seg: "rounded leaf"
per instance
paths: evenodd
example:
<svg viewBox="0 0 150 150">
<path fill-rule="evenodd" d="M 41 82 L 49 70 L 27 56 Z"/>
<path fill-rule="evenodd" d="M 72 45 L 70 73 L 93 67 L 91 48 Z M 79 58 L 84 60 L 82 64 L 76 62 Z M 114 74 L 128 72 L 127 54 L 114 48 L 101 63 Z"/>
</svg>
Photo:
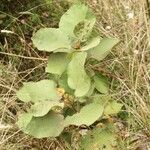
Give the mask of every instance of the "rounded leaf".
<svg viewBox="0 0 150 150">
<path fill-rule="evenodd" d="M 70 47 L 70 43 L 66 35 L 62 34 L 64 33 L 62 32 L 58 29 L 52 28 L 43 28 L 39 30 L 33 35 L 32 39 L 33 43 L 38 49 L 38 50 L 50 52 L 53 51 L 60 49 L 64 49 L 64 52 L 66 52 L 65 48 L 66 49 L 69 49 Z"/>
<path fill-rule="evenodd" d="M 30 114 L 31 112 L 33 116 L 36 117 L 40 117 L 46 115 L 51 109 L 51 108 L 56 106 L 63 107 L 64 105 L 64 104 L 59 102 L 53 101 L 41 101 L 43 102 L 38 102 L 33 105 L 30 110 Z"/>
<path fill-rule="evenodd" d="M 29 124 L 27 126 L 25 130 L 23 131 L 27 134 L 34 136 L 36 138 L 54 137 L 55 137 L 59 136 L 62 131 L 63 131 L 64 127 L 64 120 L 62 115 L 58 114 L 55 113 L 51 111 L 52 112 L 50 112 L 46 115 L 42 117 L 33 117 Z"/>
<path fill-rule="evenodd" d="M 51 80 L 42 80 L 38 82 L 30 82 L 24 83 L 23 87 L 16 93 L 18 98 L 22 101 L 27 102 L 31 101 L 34 102 L 49 100 L 56 100 L 56 101 L 60 99 L 60 98 L 56 90 L 56 84 Z"/>
<path fill-rule="evenodd" d="M 88 30 L 92 30 L 93 27 L 95 23 L 95 18 L 93 14 L 88 8 L 88 7 L 83 4 L 76 4 L 72 6 L 61 18 L 59 23 L 59 27 L 61 31 L 70 37 L 75 37 L 74 30 L 77 25 L 81 22 L 86 20 L 90 20 L 87 22 L 85 23 L 87 23 L 85 27 L 86 27 L 83 32 L 84 32 L 86 28 L 86 32 Z M 88 34 L 87 32 L 86 34 Z"/>
</svg>

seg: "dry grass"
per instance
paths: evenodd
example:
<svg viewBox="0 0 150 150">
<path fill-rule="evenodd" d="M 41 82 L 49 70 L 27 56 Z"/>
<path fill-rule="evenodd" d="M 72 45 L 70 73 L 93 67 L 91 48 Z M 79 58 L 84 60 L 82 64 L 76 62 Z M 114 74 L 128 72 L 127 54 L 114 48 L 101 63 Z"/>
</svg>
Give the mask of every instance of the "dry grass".
<svg viewBox="0 0 150 150">
<path fill-rule="evenodd" d="M 129 114 L 128 125 L 123 128 L 122 134 L 120 140 L 120 149 L 127 150 L 150 150 L 150 74 L 150 15 L 148 12 L 147 0 L 89 0 L 88 4 L 94 10 L 97 17 L 97 28 L 102 36 L 111 37 L 118 37 L 121 41 L 116 48 L 112 51 L 112 55 L 103 61 L 99 66 L 105 66 L 105 71 L 110 73 L 116 78 L 112 78 L 111 88 L 113 96 L 124 103 L 126 110 Z M 15 93 L 16 91 L 24 81 L 39 80 L 47 76 L 43 72 L 43 67 L 46 61 L 46 55 L 42 53 L 37 53 L 32 47 L 30 39 L 30 35 L 25 36 L 25 31 L 20 28 L 20 21 L 16 20 L 13 25 L 17 30 L 12 28 L 17 35 L 14 34 L 4 35 L 3 46 L 1 46 L 2 51 L 0 51 L 0 63 L 3 64 L 3 74 L 0 78 L 0 99 L 1 97 L 0 106 L 0 150 L 24 150 L 28 149 L 37 150 L 47 150 L 52 149 L 61 150 L 65 149 L 64 144 L 56 139 L 50 140 L 51 139 L 36 140 L 20 132 L 15 125 L 18 113 L 22 112 L 25 106 L 18 102 Z M 11 46 L 16 42 L 20 47 Z M 51 23 L 55 26 L 55 22 Z M 33 31 L 34 25 L 31 30 Z"/>
<path fill-rule="evenodd" d="M 106 1 L 100 0 L 94 0 L 90 2 L 96 13 L 98 19 L 97 23 L 97 27 L 101 34 L 108 37 L 111 36 L 118 37 L 121 41 L 117 47 L 112 53 L 112 57 L 107 59 L 103 62 L 108 69 L 112 71 L 112 74 L 116 76 L 118 82 L 117 86 L 115 81 L 112 81 L 112 91 L 117 98 L 123 102 L 131 118 L 130 117 L 128 128 L 126 129 L 127 135 L 125 135 L 132 139 L 125 149 L 135 149 L 139 147 L 144 147 L 144 150 L 149 149 L 145 147 L 150 144 L 150 15 L 148 9 L 147 1 L 135 0 L 104 0 Z M 131 142 L 133 139 L 133 143 Z"/>
</svg>

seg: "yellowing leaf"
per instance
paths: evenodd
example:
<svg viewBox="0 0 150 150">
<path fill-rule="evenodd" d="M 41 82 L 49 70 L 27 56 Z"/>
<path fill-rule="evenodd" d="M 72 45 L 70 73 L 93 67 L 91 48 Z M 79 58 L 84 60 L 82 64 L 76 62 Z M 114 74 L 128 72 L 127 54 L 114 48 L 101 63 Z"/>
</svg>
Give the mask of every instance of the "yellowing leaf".
<svg viewBox="0 0 150 150">
<path fill-rule="evenodd" d="M 33 117 L 29 124 L 28 124 L 24 130 L 25 133 L 33 136 L 37 138 L 51 137 L 55 137 L 59 136 L 62 131 L 63 131 L 64 127 L 64 120 L 62 115 L 58 114 L 55 113 L 51 111 L 52 112 L 50 112 L 46 115 L 42 117 Z"/>
<path fill-rule="evenodd" d="M 46 72 L 50 72 L 49 73 L 61 75 L 65 70 L 69 62 L 69 57 L 68 59 L 67 54 L 63 53 L 53 53 L 55 54 L 51 54 L 49 57 L 48 63 L 46 68 Z"/>
<path fill-rule="evenodd" d="M 78 52 L 76 53 L 75 53 L 71 61 L 68 66 L 68 83 L 69 87 L 75 90 L 75 96 L 80 97 L 84 96 L 89 91 L 91 83 L 89 76 L 86 73 L 84 67 L 85 62 L 87 55 L 87 53 L 85 52 Z"/>
<path fill-rule="evenodd" d="M 102 105 L 97 103 L 93 103 L 89 104 L 85 106 L 81 109 L 79 113 L 77 113 L 72 116 L 70 116 L 66 117 L 65 122 L 65 126 L 72 125 L 80 126 L 82 125 L 86 125 L 88 126 L 92 124 L 102 116 L 103 112 L 104 109 Z"/>
<path fill-rule="evenodd" d="M 123 105 L 122 104 L 117 102 L 113 100 L 114 101 L 109 102 L 105 108 L 104 110 L 104 114 L 107 115 L 111 115 L 119 113 L 119 112 L 121 109 Z"/>
<path fill-rule="evenodd" d="M 32 38 L 33 44 L 39 49 L 37 50 L 45 51 L 49 52 L 57 50 L 58 52 L 58 49 L 61 49 L 61 52 L 63 48 L 66 53 L 66 50 L 64 49 L 69 49 L 70 47 L 70 43 L 67 37 L 68 36 L 65 36 L 63 32 L 62 33 L 59 29 L 51 28 L 43 28 L 39 30 L 34 34 L 34 36 Z M 69 53 L 69 50 L 68 51 Z"/>
<path fill-rule="evenodd" d="M 90 57 L 98 60 L 98 61 L 102 60 L 108 55 L 110 51 L 119 41 L 118 39 L 114 38 L 103 38 L 100 42 L 98 46 L 88 51 L 88 53 Z"/>
<path fill-rule="evenodd" d="M 24 83 L 24 85 L 17 93 L 17 97 L 22 101 L 27 102 L 31 101 L 36 103 L 36 102 L 40 101 L 51 100 L 56 100 L 56 101 L 60 99 L 60 98 L 57 93 L 56 89 L 56 85 L 53 81 L 49 80 L 42 80 L 38 82 L 32 82 Z"/>
</svg>

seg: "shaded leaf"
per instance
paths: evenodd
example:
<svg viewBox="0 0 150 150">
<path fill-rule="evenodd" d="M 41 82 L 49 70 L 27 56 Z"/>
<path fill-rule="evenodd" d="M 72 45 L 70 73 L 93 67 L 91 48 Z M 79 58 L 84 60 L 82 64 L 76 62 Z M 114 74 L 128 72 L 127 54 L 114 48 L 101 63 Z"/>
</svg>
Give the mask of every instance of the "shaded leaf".
<svg viewBox="0 0 150 150">
<path fill-rule="evenodd" d="M 119 112 L 121 109 L 123 105 L 122 104 L 117 102 L 113 100 L 114 101 L 109 102 L 105 108 L 104 110 L 104 114 L 107 115 L 111 115 L 119 113 Z"/>
<path fill-rule="evenodd" d="M 94 25 L 96 21 L 96 20 L 95 16 L 90 12 L 90 14 L 92 14 L 92 16 L 85 20 L 76 25 L 74 31 L 75 36 L 82 42 L 88 41 L 87 40 L 90 36 L 93 29 Z"/>
<path fill-rule="evenodd" d="M 115 150 L 115 147 L 117 143 L 116 140 L 116 135 L 114 131 L 114 128 L 108 125 L 107 127 L 103 128 L 96 128 L 93 130 L 88 132 L 87 135 L 83 136 L 81 140 L 80 147 L 79 149 L 82 150 L 93 150 L 91 149 L 96 150 Z"/>
<path fill-rule="evenodd" d="M 64 127 L 64 123 L 63 116 L 59 114 L 57 114 L 51 111 L 52 112 L 50 112 L 46 115 L 42 117 L 33 117 L 29 124 L 27 126 L 24 130 L 25 133 L 33 136 L 37 138 L 51 137 L 55 137 L 59 136 L 59 134 L 63 131 Z"/>
<path fill-rule="evenodd" d="M 109 83 L 106 77 L 103 76 L 99 74 L 100 75 L 95 75 L 94 78 L 95 86 L 97 90 L 101 93 L 107 94 L 109 91 Z"/>
<path fill-rule="evenodd" d="M 64 104 L 59 102 L 53 101 L 43 101 L 45 102 L 41 101 L 43 102 L 38 102 L 36 103 L 32 106 L 30 111 L 34 117 L 40 117 L 45 115 L 50 111 L 52 107 L 56 106 L 63 107 L 64 105 Z"/>
<path fill-rule="evenodd" d="M 90 104 L 89 104 L 85 106 L 81 109 L 79 113 L 74 114 L 73 116 L 69 116 L 65 118 L 65 124 L 66 126 L 71 125 L 81 126 L 82 125 L 86 125 L 88 126 L 92 124 L 101 117 L 103 113 L 103 109 L 104 109 L 102 105 L 97 103 L 92 103 Z"/>
<path fill-rule="evenodd" d="M 108 55 L 110 51 L 119 41 L 118 39 L 114 38 L 103 38 L 100 42 L 98 46 L 88 51 L 88 53 L 90 57 L 98 60 L 98 61 L 102 60 Z"/>
<path fill-rule="evenodd" d="M 91 83 L 89 76 L 86 73 L 84 67 L 85 62 L 87 54 L 86 52 L 77 52 L 79 53 L 75 53 L 71 61 L 68 66 L 68 83 L 69 87 L 75 90 L 75 96 L 80 97 L 84 96 L 89 91 Z"/>
<path fill-rule="evenodd" d="M 74 91 L 75 90 L 72 90 L 68 85 L 68 81 L 67 83 L 68 77 L 66 73 L 62 74 L 62 75 L 58 82 L 60 82 L 58 84 L 60 85 L 58 86 L 64 89 L 66 93 L 73 95 Z"/>
<path fill-rule="evenodd" d="M 63 53 L 54 53 L 50 55 L 49 58 L 48 63 L 46 68 L 46 72 L 50 72 L 49 73 L 61 75 L 65 70 L 69 62 L 69 57 L 68 59 L 67 54 Z"/>
<path fill-rule="evenodd" d="M 60 98 L 57 93 L 56 88 L 56 84 L 51 80 L 42 80 L 38 82 L 32 82 L 24 83 L 23 87 L 16 93 L 18 98 L 22 101 L 27 102 L 31 101 L 34 102 L 42 101 L 47 100 L 59 100 Z"/>
<path fill-rule="evenodd" d="M 34 34 L 34 36 L 32 38 L 33 43 L 38 49 L 39 50 L 50 52 L 53 51 L 60 49 L 62 50 L 63 49 L 69 49 L 70 47 L 70 43 L 67 37 L 67 36 L 64 35 L 63 32 L 62 33 L 59 29 L 51 28 L 43 28 L 39 30 Z M 66 53 L 66 50 L 65 51 Z"/>
</svg>

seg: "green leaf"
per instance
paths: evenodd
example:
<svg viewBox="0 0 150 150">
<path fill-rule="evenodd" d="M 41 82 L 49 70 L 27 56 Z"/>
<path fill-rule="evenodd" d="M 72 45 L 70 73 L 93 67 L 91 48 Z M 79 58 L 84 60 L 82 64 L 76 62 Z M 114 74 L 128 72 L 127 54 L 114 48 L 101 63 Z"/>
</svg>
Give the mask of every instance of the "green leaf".
<svg viewBox="0 0 150 150">
<path fill-rule="evenodd" d="M 76 4 L 74 5 L 62 16 L 60 20 L 59 25 L 60 30 L 67 34 L 67 35 L 71 37 L 75 37 L 74 32 L 75 26 L 80 23 L 80 22 L 85 20 L 88 16 L 89 19 L 89 15 L 91 18 L 91 15 L 88 9 L 88 7 L 82 4 Z"/>
<path fill-rule="evenodd" d="M 91 16 L 87 19 L 81 22 L 75 26 L 74 33 L 76 37 L 77 37 L 79 41 L 83 42 L 87 41 L 87 40 L 90 36 L 92 32 L 94 25 L 96 21 L 96 20 L 95 16 L 91 13 L 93 16 Z"/>
<path fill-rule="evenodd" d="M 89 76 L 87 75 L 85 70 L 84 68 L 85 62 L 87 55 L 87 53 L 85 52 L 77 52 L 79 53 L 75 53 L 71 61 L 68 66 L 68 83 L 69 87 L 75 90 L 75 96 L 80 97 L 84 96 L 89 91 L 91 83 Z"/>
<path fill-rule="evenodd" d="M 29 124 L 27 126 L 24 130 L 25 133 L 33 136 L 36 138 L 52 137 L 56 137 L 59 136 L 62 131 L 63 131 L 64 127 L 64 120 L 62 115 L 58 114 L 55 113 L 51 111 L 52 112 L 50 112 L 46 115 L 42 117 L 33 117 Z"/>
<path fill-rule="evenodd" d="M 111 101 L 111 96 L 106 94 L 95 94 L 95 95 L 91 97 L 94 102 L 97 103 L 98 103 L 104 106 L 105 105 L 110 101 Z"/>
<path fill-rule="evenodd" d="M 95 86 L 97 90 L 101 93 L 106 94 L 109 92 L 109 83 L 106 77 L 103 76 L 99 74 L 100 75 L 95 75 L 94 78 Z"/>
<path fill-rule="evenodd" d="M 39 49 L 37 50 L 45 51 L 49 52 L 57 50 L 58 52 L 58 49 L 61 49 L 62 52 L 62 49 L 69 49 L 70 47 L 70 43 L 67 37 L 68 36 L 65 36 L 63 32 L 62 33 L 59 29 L 51 28 L 43 28 L 39 30 L 34 34 L 34 36 L 32 38 L 33 44 Z M 64 50 L 65 52 L 67 51 L 65 50 Z M 69 50 L 68 51 L 69 53 Z"/>
<path fill-rule="evenodd" d="M 30 114 L 31 112 L 33 116 L 36 117 L 40 117 L 46 115 L 51 109 L 51 108 L 56 106 L 63 107 L 64 105 L 64 104 L 59 102 L 53 101 L 43 101 L 45 102 L 41 101 L 43 102 L 38 102 L 33 105 L 30 110 Z"/>
<path fill-rule="evenodd" d="M 65 71 L 70 59 L 67 57 L 68 55 L 64 53 L 54 53 L 50 55 L 49 58 L 48 63 L 46 68 L 46 72 L 54 74 L 56 74 L 60 75 Z"/>
<path fill-rule="evenodd" d="M 117 144 L 116 139 L 116 133 L 115 133 L 113 128 L 112 127 L 108 125 L 107 127 L 103 128 L 96 128 L 93 130 L 88 132 L 87 135 L 83 136 L 80 143 L 80 147 L 79 150 L 93 150 L 91 149 L 96 150 L 114 150 L 114 148 L 116 145 Z"/>
<path fill-rule="evenodd" d="M 32 82 L 24 83 L 24 86 L 16 93 L 18 98 L 22 101 L 27 102 L 31 101 L 36 103 L 36 102 L 40 101 L 51 100 L 55 101 L 54 100 L 58 101 L 60 98 L 57 93 L 56 88 L 56 84 L 51 80 L 42 80 L 38 82 Z"/>
<path fill-rule="evenodd" d="M 88 53 L 90 57 L 98 60 L 98 61 L 102 60 L 109 54 L 111 49 L 119 42 L 119 40 L 115 38 L 103 38 L 100 42 L 98 46 L 88 51 Z"/>
<path fill-rule="evenodd" d="M 113 100 L 114 101 L 109 102 L 106 106 L 104 110 L 104 114 L 107 115 L 113 115 L 119 113 L 119 112 L 121 109 L 123 105 L 122 104 L 117 102 Z"/>
<path fill-rule="evenodd" d="M 81 51 L 85 51 L 95 47 L 100 43 L 100 38 L 98 37 L 94 37 L 96 38 L 90 39 L 90 41 L 86 44 L 88 45 L 83 46 L 81 49 Z"/>
<path fill-rule="evenodd" d="M 72 90 L 68 85 L 68 81 L 67 83 L 68 78 L 67 73 L 63 73 L 58 82 L 59 86 L 59 87 L 64 89 L 66 93 L 73 95 L 74 91 L 75 90 Z"/>
<path fill-rule="evenodd" d="M 19 115 L 18 119 L 19 118 L 17 122 L 17 124 L 19 127 L 20 128 L 23 130 L 25 129 L 30 122 L 33 116 L 31 113 L 24 113 L 20 115 Z"/>
<path fill-rule="evenodd" d="M 73 116 L 69 116 L 65 118 L 65 126 L 72 125 L 80 126 L 82 125 L 86 125 L 88 126 L 92 124 L 101 117 L 103 113 L 103 109 L 104 109 L 102 105 L 97 103 L 93 103 L 89 104 L 85 106 L 81 109 L 79 113 L 74 114 Z"/>
</svg>

